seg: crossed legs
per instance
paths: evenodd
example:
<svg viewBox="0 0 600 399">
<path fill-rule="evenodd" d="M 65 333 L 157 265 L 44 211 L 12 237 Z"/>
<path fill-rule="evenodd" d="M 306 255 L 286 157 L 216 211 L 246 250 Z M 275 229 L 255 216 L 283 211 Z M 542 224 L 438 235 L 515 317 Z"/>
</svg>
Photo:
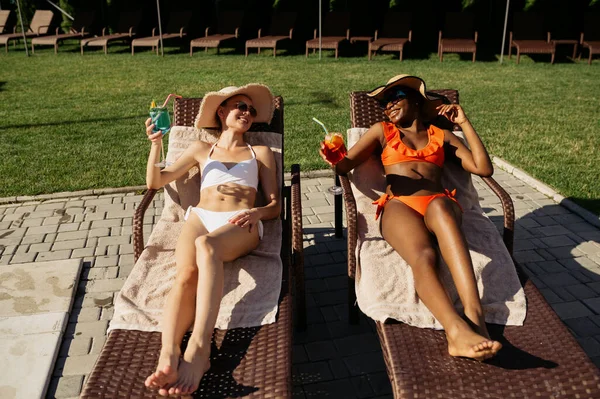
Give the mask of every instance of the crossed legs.
<svg viewBox="0 0 600 399">
<path fill-rule="evenodd" d="M 161 396 L 190 394 L 196 390 L 202 377 L 210 366 L 209 362 L 211 338 L 218 314 L 223 288 L 223 263 L 234 260 L 250 252 L 258 246 L 259 240 L 257 228 L 251 233 L 246 229 L 230 224 L 225 225 L 209 234 L 198 216 L 192 213 L 184 226 L 175 251 L 177 268 L 175 281 L 166 301 L 162 325 L 162 347 L 156 371 L 147 378 L 145 383 L 147 387 L 157 390 Z M 193 331 L 186 350 L 182 355 L 180 348 L 183 337 L 193 323 Z"/>
<path fill-rule="evenodd" d="M 468 357 L 481 360 L 494 356 L 501 347 L 500 343 L 490 339 L 486 327 L 469 252 L 460 227 L 461 219 L 461 212 L 457 204 L 445 197 L 438 197 L 430 203 L 424 217 L 400 201 L 394 200 L 386 204 L 381 224 L 383 237 L 411 267 L 414 277 L 416 290 L 419 297 L 444 328 L 448 341 L 448 348 L 450 355 Z M 442 255 L 449 268 L 461 301 L 465 310 L 466 321 L 455 310 L 436 272 L 437 255 L 432 242 L 432 234 L 436 237 Z"/>
</svg>

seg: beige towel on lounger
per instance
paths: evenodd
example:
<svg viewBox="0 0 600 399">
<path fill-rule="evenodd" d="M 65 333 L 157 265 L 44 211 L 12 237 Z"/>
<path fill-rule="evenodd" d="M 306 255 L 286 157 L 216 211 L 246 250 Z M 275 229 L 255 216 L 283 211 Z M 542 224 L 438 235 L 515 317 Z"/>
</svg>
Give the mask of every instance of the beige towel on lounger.
<svg viewBox="0 0 600 399">
<path fill-rule="evenodd" d="M 372 155 L 370 159 L 352 172 L 352 188 L 356 200 L 358 215 L 357 227 L 358 231 L 356 289 L 358 305 L 365 314 L 375 320 L 395 319 L 417 327 L 442 329 L 441 325 L 419 299 L 416 293 L 411 267 L 383 240 L 379 230 L 379 221 L 375 221 L 376 206 L 371 204 L 385 191 L 386 183 L 383 167 L 378 155 Z M 456 198 L 464 210 L 462 228 L 467 240 L 487 322 L 506 325 L 522 325 L 526 314 L 526 303 L 524 293 L 517 276 L 513 262 L 494 224 L 484 214 L 479 204 L 478 195 L 472 183 L 470 174 L 451 162 L 444 165 L 442 180 L 444 187 L 450 190 L 457 189 Z M 460 312 L 462 308 L 448 268 L 440 257 L 439 275 L 454 305 Z M 367 129 L 355 128 L 348 130 L 348 141 L 350 148 Z M 463 132 L 455 132 L 461 139 Z"/>
<path fill-rule="evenodd" d="M 176 271 L 174 252 L 184 221 L 184 213 L 188 206 L 197 206 L 200 194 L 200 176 L 198 167 L 194 167 L 188 174 L 166 186 L 164 190 L 164 208 L 160 219 L 154 228 L 145 248 L 116 299 L 115 310 L 109 329 L 127 329 L 147 331 L 160 331 L 160 323 L 166 298 L 174 281 Z M 224 329 L 256 326 L 275 322 L 282 277 L 282 264 L 280 256 L 281 242 L 281 220 L 264 221 L 264 235 L 257 249 L 246 256 L 224 265 L 225 273 L 224 293 L 215 328 Z M 211 143 L 217 139 L 214 132 L 176 126 L 170 131 L 167 161 L 175 161 L 191 143 L 199 139 Z M 267 145 L 274 151 L 277 166 L 277 181 L 282 182 L 281 134 L 265 132 L 247 132 L 245 138 L 250 145 Z M 261 195 L 259 186 L 259 200 Z"/>
</svg>

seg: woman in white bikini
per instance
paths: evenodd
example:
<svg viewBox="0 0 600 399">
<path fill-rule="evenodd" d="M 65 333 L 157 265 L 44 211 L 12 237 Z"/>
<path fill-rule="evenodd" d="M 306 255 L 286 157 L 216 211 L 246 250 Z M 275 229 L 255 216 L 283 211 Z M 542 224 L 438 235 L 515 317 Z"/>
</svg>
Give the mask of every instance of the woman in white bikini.
<svg viewBox="0 0 600 399">
<path fill-rule="evenodd" d="M 146 133 L 152 144 L 147 166 L 147 188 L 157 189 L 187 173 L 192 167 L 199 165 L 201 172 L 201 193 L 198 205 L 187 210 L 184 225 L 175 250 L 177 272 L 175 282 L 166 302 L 162 324 L 162 347 L 156 371 L 146 379 L 146 386 L 157 391 L 161 396 L 190 394 L 198 388 L 201 378 L 211 365 L 209 361 L 212 333 L 215 325 L 223 290 L 223 264 L 243 256 L 256 248 L 262 236 L 262 220 L 277 218 L 280 213 L 280 206 L 274 155 L 267 146 L 250 146 L 243 139 L 253 122 L 270 122 L 273 112 L 273 97 L 268 87 L 256 83 L 240 87 L 229 87 L 205 95 L 195 123 L 196 128 L 218 128 L 221 132 L 218 141 L 213 145 L 200 141 L 193 143 L 174 164 L 162 170 L 155 166 L 161 151 L 161 132 L 153 133 L 151 119 L 146 120 Z M 254 207 L 259 182 L 268 205 L 258 208 Z M 181 353 L 180 346 L 184 335 L 193 324 L 193 331 L 185 353 Z"/>
</svg>

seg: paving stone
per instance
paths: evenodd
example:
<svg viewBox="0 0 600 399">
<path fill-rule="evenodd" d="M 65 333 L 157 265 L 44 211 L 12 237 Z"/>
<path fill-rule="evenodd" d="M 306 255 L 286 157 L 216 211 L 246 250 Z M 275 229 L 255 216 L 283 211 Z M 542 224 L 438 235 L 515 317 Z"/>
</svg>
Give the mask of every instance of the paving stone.
<svg viewBox="0 0 600 399">
<path fill-rule="evenodd" d="M 304 385 L 303 387 L 306 398 L 355 398 L 356 393 L 352 384 L 349 379 L 345 379 L 341 380 L 337 380 L 318 383 Z"/>
<path fill-rule="evenodd" d="M 543 243 L 549 247 L 557 247 L 574 246 L 576 243 L 572 240 L 566 235 L 553 235 L 555 236 L 539 238 Z"/>
<path fill-rule="evenodd" d="M 80 258 L 92 256 L 94 255 L 94 248 L 77 248 L 79 249 L 74 249 L 71 255 L 72 258 Z"/>
<path fill-rule="evenodd" d="M 582 268 L 589 269 L 598 267 L 598 265 L 590 259 L 584 256 L 579 257 L 562 259 L 559 260 L 560 263 L 569 269 L 573 269 L 578 270 L 576 269 Z"/>
<path fill-rule="evenodd" d="M 131 238 L 130 234 L 125 236 L 105 237 L 100 237 L 98 240 L 98 245 L 102 246 L 107 245 L 131 244 Z"/>
<path fill-rule="evenodd" d="M 579 337 L 588 337 L 593 336 L 600 335 L 600 327 L 587 317 L 582 317 L 578 318 L 569 319 L 564 321 L 567 326 Z"/>
<path fill-rule="evenodd" d="M 584 284 L 577 284 L 579 285 L 567 286 L 564 288 L 575 297 L 578 299 L 585 299 L 594 298 L 598 294 Z"/>
<path fill-rule="evenodd" d="M 36 218 L 32 219 L 28 219 L 22 220 L 22 222 L 20 225 L 20 227 L 35 227 L 42 226 L 44 219 L 45 218 Z"/>
<path fill-rule="evenodd" d="M 124 279 L 105 279 L 103 280 L 93 280 L 88 283 L 87 288 L 87 292 L 115 292 L 120 291 L 125 281 Z"/>
<path fill-rule="evenodd" d="M 540 278 L 547 286 L 552 287 L 562 286 L 575 285 L 580 282 L 570 274 L 566 272 L 560 273 L 554 273 L 540 276 Z"/>
<path fill-rule="evenodd" d="M 336 348 L 331 340 L 326 341 L 321 341 L 308 343 L 304 345 L 306 351 L 311 362 L 323 360 L 337 358 L 337 353 Z"/>
<path fill-rule="evenodd" d="M 71 252 L 70 248 L 65 250 L 56 251 L 48 252 L 42 252 L 38 253 L 36 260 L 37 261 L 63 260 L 70 259 Z"/>
<path fill-rule="evenodd" d="M 58 229 L 58 225 L 48 225 L 50 226 L 29 227 L 27 229 L 27 235 L 47 234 L 48 233 L 56 233 Z"/>
<path fill-rule="evenodd" d="M 600 244 L 593 242 L 589 241 L 584 243 L 577 245 L 577 249 L 584 253 L 588 255 L 595 255 L 600 253 Z"/>
<path fill-rule="evenodd" d="M 65 376 L 59 379 L 55 394 L 57 398 L 73 397 L 77 397 L 81 392 L 83 385 L 83 375 L 75 375 L 71 376 Z"/>
<path fill-rule="evenodd" d="M 108 227 L 104 227 L 102 228 L 98 228 L 92 229 L 88 231 L 88 237 L 102 237 L 109 236 L 110 232 L 109 228 Z"/>
<path fill-rule="evenodd" d="M 65 333 L 65 336 L 81 336 L 85 337 L 101 335 L 105 335 L 108 325 L 108 321 L 104 320 L 98 320 L 100 321 L 87 322 L 69 323 L 69 324 Z"/>
<path fill-rule="evenodd" d="M 524 262 L 522 263 L 533 262 L 544 261 L 545 259 L 536 252 L 532 250 L 527 250 L 523 251 L 519 251 L 514 253 L 514 255 L 518 262 Z"/>
<path fill-rule="evenodd" d="M 94 267 L 104 267 L 117 266 L 118 264 L 119 256 L 115 255 L 110 255 L 112 256 L 101 256 L 97 257 L 95 262 Z"/>
<path fill-rule="evenodd" d="M 71 232 L 66 232 L 58 233 L 56 237 L 55 241 L 67 241 L 81 239 L 85 239 L 87 236 L 87 231 L 69 231 Z"/>
<path fill-rule="evenodd" d="M 70 376 L 72 375 L 77 376 L 83 374 L 90 374 L 98 356 L 97 354 L 90 354 L 88 355 L 74 356 L 70 356 L 66 359 L 64 367 L 62 371 L 64 376 Z"/>
<path fill-rule="evenodd" d="M 97 307 L 92 308 L 85 308 L 73 309 L 70 316 L 69 321 L 72 322 L 91 322 L 98 321 L 100 318 L 101 309 Z"/>
<path fill-rule="evenodd" d="M 577 338 L 577 340 L 584 350 L 589 357 L 593 357 L 600 356 L 600 343 L 595 339 L 591 337 L 585 337 L 581 338 Z"/>
<path fill-rule="evenodd" d="M 84 247 L 85 245 L 85 240 L 84 238 L 82 239 L 75 240 L 61 241 L 56 241 L 52 246 L 52 251 L 55 251 L 69 249 L 80 249 Z"/>
<path fill-rule="evenodd" d="M 319 306 L 323 306 L 334 305 L 343 303 L 347 301 L 347 290 L 338 290 L 334 291 L 329 291 L 318 293 L 314 293 L 313 295 L 316 301 Z"/>
<path fill-rule="evenodd" d="M 585 299 L 582 301 L 597 314 L 600 314 L 600 297 L 595 298 Z"/>
<path fill-rule="evenodd" d="M 325 278 L 334 276 L 347 275 L 347 269 L 345 264 L 341 264 L 337 263 L 339 264 L 327 265 L 328 266 L 323 265 L 315 267 L 316 272 L 318 277 Z"/>
<path fill-rule="evenodd" d="M 114 308 L 102 308 L 102 310 L 100 320 L 105 320 L 109 321 L 112 320 L 114 313 Z"/>
<path fill-rule="evenodd" d="M 92 347 L 90 351 L 90 354 L 100 354 L 101 350 L 105 343 L 106 339 L 106 335 L 98 335 L 93 337 L 92 342 Z"/>
<path fill-rule="evenodd" d="M 346 320 L 331 322 L 327 324 L 327 328 L 329 329 L 330 335 L 333 339 L 372 332 L 371 326 L 367 323 L 351 324 Z"/>
<path fill-rule="evenodd" d="M 584 255 L 582 252 L 575 248 L 568 246 L 567 247 L 549 248 L 546 250 L 556 257 L 556 259 L 565 259 L 582 256 Z"/>
<path fill-rule="evenodd" d="M 72 338 L 67 338 L 63 340 L 59 354 L 59 356 L 67 357 L 68 356 L 74 356 L 87 355 L 90 350 L 92 342 L 92 337 L 85 337 L 77 336 Z"/>
<path fill-rule="evenodd" d="M 378 339 L 371 333 L 367 334 L 361 334 L 338 338 L 334 340 L 335 345 L 340 353 L 344 355 L 351 355 L 376 351 L 381 351 Z"/>
<path fill-rule="evenodd" d="M 110 219 L 106 220 L 96 220 L 92 221 L 91 225 L 92 229 L 99 228 L 118 227 L 122 225 L 122 221 L 118 219 Z"/>
<path fill-rule="evenodd" d="M 293 368 L 295 370 L 293 383 L 297 385 L 301 384 L 304 385 L 311 384 L 317 382 L 332 380 L 333 376 L 330 369 L 327 361 L 321 361 L 319 362 L 314 362 L 294 365 Z"/>
<path fill-rule="evenodd" d="M 114 266 L 116 267 L 111 267 L 103 268 L 105 271 L 105 278 L 108 279 L 114 279 L 118 277 L 118 275 L 119 267 Z"/>
<path fill-rule="evenodd" d="M 52 210 L 61 209 L 65 208 L 66 202 L 62 200 L 58 202 L 52 202 L 48 201 L 42 204 L 38 205 L 35 209 L 37 211 Z"/>
<path fill-rule="evenodd" d="M 82 223 L 63 223 L 65 224 L 60 224 L 58 228 L 58 233 L 75 231 L 78 230 L 81 224 Z"/>
<path fill-rule="evenodd" d="M 538 262 L 535 264 L 540 267 L 542 269 L 547 273 L 555 273 L 564 272 L 566 271 L 565 267 L 558 262 L 553 260 L 554 261 L 550 261 Z"/>
<path fill-rule="evenodd" d="M 307 256 L 305 259 L 305 265 L 307 266 L 328 265 L 329 265 L 335 262 L 334 261 L 330 254 L 320 254 L 319 255 L 315 255 Z"/>
<path fill-rule="evenodd" d="M 85 213 L 84 216 L 84 220 L 87 221 L 91 221 L 104 220 L 106 215 L 106 213 L 104 212 L 92 212 L 88 213 Z"/>
<path fill-rule="evenodd" d="M 118 278 L 127 278 L 131 272 L 133 268 L 133 265 L 129 265 L 127 266 L 120 266 L 119 269 L 118 274 Z M 306 278 L 306 273 L 305 276 Z"/>
<path fill-rule="evenodd" d="M 386 372 L 378 372 L 376 373 L 372 373 L 368 375 L 369 381 L 373 390 L 375 394 L 380 395 L 386 395 L 392 393 L 392 387 Z"/>
<path fill-rule="evenodd" d="M 16 254 L 11 258 L 10 263 L 11 264 L 16 264 L 29 263 L 34 261 L 37 255 L 38 254 L 34 252 L 32 253 Z"/>
<path fill-rule="evenodd" d="M 385 371 L 385 365 L 381 352 L 372 352 L 370 353 L 359 354 L 345 357 L 343 359 L 348 369 L 351 376 L 355 376 L 359 375 L 372 373 L 376 372 Z"/>
<path fill-rule="evenodd" d="M 582 302 L 578 301 L 572 301 L 574 302 L 559 303 L 551 305 L 552 307 L 562 320 L 589 316 L 593 314 Z"/>
</svg>

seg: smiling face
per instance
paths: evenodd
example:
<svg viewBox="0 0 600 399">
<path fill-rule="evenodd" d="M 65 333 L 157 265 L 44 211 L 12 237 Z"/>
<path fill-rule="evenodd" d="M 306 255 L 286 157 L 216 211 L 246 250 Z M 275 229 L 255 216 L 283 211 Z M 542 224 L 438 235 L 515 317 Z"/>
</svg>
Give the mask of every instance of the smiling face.
<svg viewBox="0 0 600 399">
<path fill-rule="evenodd" d="M 226 100 L 217 110 L 217 114 L 221 122 L 222 130 L 231 129 L 244 132 L 249 130 L 255 118 L 256 112 L 254 108 L 252 100 L 247 95 L 236 95 Z"/>
<path fill-rule="evenodd" d="M 420 110 L 420 106 L 422 102 L 422 96 L 414 90 L 400 86 L 391 89 L 384 97 L 382 104 L 384 108 L 384 112 L 392 123 L 403 125 L 409 124 L 419 117 Z"/>
</svg>

